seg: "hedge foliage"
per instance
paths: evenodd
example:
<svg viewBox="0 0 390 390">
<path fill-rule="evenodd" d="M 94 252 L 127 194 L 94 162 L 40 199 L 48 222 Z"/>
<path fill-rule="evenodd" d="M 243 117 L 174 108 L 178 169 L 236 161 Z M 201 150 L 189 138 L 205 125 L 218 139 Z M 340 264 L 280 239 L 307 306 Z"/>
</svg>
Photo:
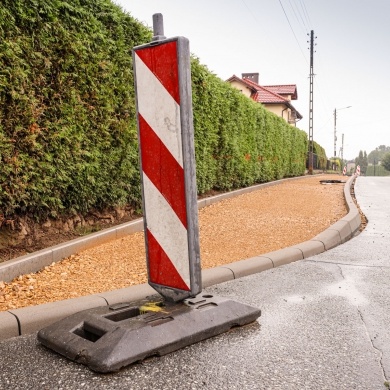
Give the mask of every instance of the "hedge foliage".
<svg viewBox="0 0 390 390">
<path fill-rule="evenodd" d="M 39 217 L 64 213 L 86 212 L 92 208 L 102 208 L 108 205 L 139 201 L 139 185 L 136 126 L 131 51 L 133 46 L 150 40 L 151 32 L 108 0 L 3 0 L 0 6 L 0 195 L 1 212 L 6 215 L 29 214 Z"/>
<path fill-rule="evenodd" d="M 268 111 L 261 105 L 247 98 L 240 92 L 221 80 L 210 72 L 194 58 L 191 65 L 192 71 L 192 79 L 195 135 L 195 148 L 196 152 L 198 189 L 200 193 L 213 189 L 228 190 L 241 187 L 291 176 L 303 175 L 305 169 L 305 161 L 307 149 L 307 136 L 305 132 L 288 124 L 281 118 Z"/>
<path fill-rule="evenodd" d="M 317 156 L 316 161 L 316 166 L 313 168 L 321 170 L 326 170 L 327 168 L 327 158 L 326 153 L 323 147 L 322 147 L 317 143 L 314 140 L 313 143 L 313 153 Z"/>
<path fill-rule="evenodd" d="M 368 165 L 367 169 L 366 170 L 365 176 L 390 176 L 390 171 L 386 169 L 383 165 L 378 165 L 377 163 L 374 167 L 374 165 Z"/>
<path fill-rule="evenodd" d="M 2 0 L 0 7 L 0 216 L 10 218 L 14 216 L 29 215 L 41 221 L 49 216 L 56 217 L 129 204 L 140 207 L 140 193 L 134 95 L 131 50 L 133 46 L 151 41 L 152 32 L 108 0 Z M 292 126 L 247 98 L 214 75 L 193 58 L 192 67 L 195 139 L 198 189 L 200 194 L 213 189 L 226 190 L 304 173 L 307 148 L 307 134 Z"/>
</svg>

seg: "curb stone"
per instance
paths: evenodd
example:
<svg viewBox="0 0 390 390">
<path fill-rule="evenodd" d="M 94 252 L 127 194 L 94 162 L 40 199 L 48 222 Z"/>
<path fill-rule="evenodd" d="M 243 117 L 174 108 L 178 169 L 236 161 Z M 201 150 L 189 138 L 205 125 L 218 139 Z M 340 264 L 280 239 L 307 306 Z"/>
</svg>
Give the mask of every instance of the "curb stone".
<svg viewBox="0 0 390 390">
<path fill-rule="evenodd" d="M 9 282 L 22 274 L 26 274 L 36 272 L 53 263 L 68 257 L 73 254 L 107 242 L 116 239 L 144 230 L 143 218 L 133 221 L 129 222 L 75 239 L 29 254 L 0 263 L 0 281 Z M 301 176 L 299 177 L 289 178 L 261 184 L 245 188 L 198 200 L 198 208 L 200 209 L 225 199 L 231 198 L 288 181 L 306 178 Z"/>
<path fill-rule="evenodd" d="M 316 255 L 343 243 L 352 238 L 360 226 L 361 221 L 359 212 L 350 194 L 350 188 L 355 178 L 353 175 L 344 186 L 344 196 L 348 212 L 346 216 L 312 239 L 302 243 L 258 256 L 209 269 L 202 270 L 202 277 L 203 287 L 207 287 L 246 276 Z M 156 295 L 156 291 L 146 283 L 117 290 L 82 297 L 0 312 L 0 341 L 14 337 L 35 332 L 48 325 L 79 311 L 90 308 L 143 299 L 152 295 Z M 9 281 L 23 273 L 35 272 L 47 265 L 82 250 L 143 229 L 143 223 L 142 219 L 93 234 L 89 236 L 67 242 L 38 252 L 5 262 L 0 265 L 0 280 Z M 297 179 L 302 177 L 290 179 L 285 179 L 270 183 L 263 184 L 200 200 L 198 204 L 199 208 L 215 203 L 221 200 L 236 196 L 285 181 Z"/>
</svg>

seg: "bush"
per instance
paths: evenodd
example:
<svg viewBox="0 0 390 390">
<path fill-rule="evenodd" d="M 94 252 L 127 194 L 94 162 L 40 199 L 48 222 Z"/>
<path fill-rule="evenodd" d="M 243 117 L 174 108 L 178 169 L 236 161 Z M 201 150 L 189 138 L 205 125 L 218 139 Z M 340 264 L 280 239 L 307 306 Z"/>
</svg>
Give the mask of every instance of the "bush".
<svg viewBox="0 0 390 390">
<path fill-rule="evenodd" d="M 305 132 L 288 124 L 282 119 L 268 111 L 261 105 L 247 98 L 240 92 L 208 71 L 206 67 L 201 65 L 197 59 L 193 58 L 191 64 L 195 137 L 195 144 L 197 171 L 198 190 L 201 194 L 211 189 L 228 190 L 290 176 L 302 175 L 305 170 L 305 160 L 307 148 L 307 136 Z"/>
<path fill-rule="evenodd" d="M 390 171 L 390 153 L 388 153 L 384 155 L 382 160 L 381 163 L 386 170 L 389 171 Z"/>
<path fill-rule="evenodd" d="M 43 219 L 50 214 L 85 212 L 92 208 L 100 208 L 108 205 L 139 202 L 139 181 L 131 48 L 135 45 L 150 41 L 151 32 L 108 0 L 76 0 L 69 2 L 58 0 L 3 0 L 0 6 L 0 148 L 1 157 L 0 180 L 0 204 L 3 215 L 30 214 Z"/>
<path fill-rule="evenodd" d="M 151 40 L 152 32 L 108 0 L 3 0 L 0 7 L 0 207 L 2 218 L 27 215 L 41 221 L 49 216 L 55 217 L 130 204 L 136 208 L 140 207 L 140 183 L 131 51 L 133 47 Z M 212 189 L 226 190 L 304 173 L 307 148 L 306 133 L 288 124 L 218 78 L 193 58 L 191 64 L 198 192 L 203 193 Z"/>
</svg>

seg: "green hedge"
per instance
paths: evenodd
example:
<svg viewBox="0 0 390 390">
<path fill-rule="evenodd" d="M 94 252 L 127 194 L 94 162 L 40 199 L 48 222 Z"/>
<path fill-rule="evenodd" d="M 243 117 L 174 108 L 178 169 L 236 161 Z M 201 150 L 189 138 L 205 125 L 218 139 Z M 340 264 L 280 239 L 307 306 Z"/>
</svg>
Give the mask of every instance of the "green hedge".
<svg viewBox="0 0 390 390">
<path fill-rule="evenodd" d="M 316 164 L 315 170 L 316 169 L 327 170 L 327 157 L 324 148 L 314 141 L 313 144 L 313 153 L 317 155 Z"/>
<path fill-rule="evenodd" d="M 150 41 L 151 32 L 108 0 L 3 0 L 0 6 L 0 195 L 1 212 L 7 216 L 15 214 L 31 214 L 37 217 L 55 216 L 61 213 L 87 212 L 90 208 L 102 208 L 116 203 L 139 202 L 139 187 L 137 145 L 131 50 L 134 45 Z"/>
<path fill-rule="evenodd" d="M 367 168 L 365 176 L 390 176 L 390 171 L 388 171 L 381 165 L 375 165 L 375 168 L 374 165 L 368 165 Z"/>
<path fill-rule="evenodd" d="M 240 92 L 218 78 L 201 65 L 197 59 L 192 59 L 192 79 L 195 135 L 195 148 L 196 152 L 198 189 L 200 193 L 213 189 L 227 190 L 291 176 L 303 175 L 305 168 L 305 158 L 307 150 L 307 136 L 305 132 L 287 124 L 284 120 L 269 112 L 261 105 L 250 100 Z"/>
<path fill-rule="evenodd" d="M 0 217 L 11 218 L 15 216 L 28 215 L 40 220 L 50 216 L 55 217 L 128 204 L 140 207 L 140 193 L 131 50 L 133 46 L 150 41 L 152 32 L 108 0 L 3 0 L 0 5 Z M 194 117 L 198 191 L 202 193 L 212 189 L 226 190 L 304 173 L 307 144 L 307 134 L 292 126 L 247 98 L 214 75 L 193 58 L 192 67 Z"/>
</svg>

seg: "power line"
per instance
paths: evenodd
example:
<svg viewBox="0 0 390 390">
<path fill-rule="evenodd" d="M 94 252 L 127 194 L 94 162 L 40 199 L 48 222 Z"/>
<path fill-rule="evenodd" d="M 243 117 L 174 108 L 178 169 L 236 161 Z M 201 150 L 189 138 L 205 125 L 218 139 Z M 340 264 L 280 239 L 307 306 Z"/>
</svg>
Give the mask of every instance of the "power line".
<svg viewBox="0 0 390 390">
<path fill-rule="evenodd" d="M 248 6 L 244 0 L 241 0 L 242 2 L 245 6 L 251 15 L 257 23 L 260 23 L 259 19 L 258 21 L 254 14 Z"/>
<path fill-rule="evenodd" d="M 305 6 L 302 7 L 302 0 L 300 0 L 300 4 L 302 9 L 302 12 L 300 11 L 298 5 L 297 7 L 299 11 L 298 11 L 303 23 L 305 26 L 307 31 L 309 31 L 311 26 L 311 24 L 308 18 L 307 13 L 307 11 L 305 14 Z M 302 15 L 303 12 L 303 17 Z"/>
<path fill-rule="evenodd" d="M 292 26 L 285 10 L 281 1 L 282 0 L 279 0 L 279 2 L 281 6 L 287 20 L 291 30 L 294 36 L 297 43 L 302 54 L 305 59 L 306 63 L 307 61 L 307 59 L 300 45 L 296 35 Z M 241 0 L 243 1 L 245 0 Z"/>
<path fill-rule="evenodd" d="M 304 33 L 306 34 L 308 31 L 299 9 L 294 2 L 295 1 L 288 0 L 291 8 L 298 23 L 303 29 Z M 294 3 L 294 7 L 293 5 Z M 298 16 L 299 14 L 299 18 Z"/>
<path fill-rule="evenodd" d="M 309 14 L 308 14 L 306 6 L 304 0 L 300 0 L 300 3 L 302 8 L 307 21 L 309 26 L 311 26 L 312 25 Z"/>
</svg>

